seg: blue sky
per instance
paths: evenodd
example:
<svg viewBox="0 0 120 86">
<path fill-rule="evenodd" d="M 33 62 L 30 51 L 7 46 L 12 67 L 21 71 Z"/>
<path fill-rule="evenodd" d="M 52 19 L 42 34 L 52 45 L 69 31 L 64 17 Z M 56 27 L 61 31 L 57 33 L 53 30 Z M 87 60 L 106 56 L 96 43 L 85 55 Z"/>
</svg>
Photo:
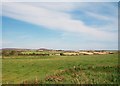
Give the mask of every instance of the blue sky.
<svg viewBox="0 0 120 86">
<path fill-rule="evenodd" d="M 117 20 L 118 16 L 118 4 L 114 2 L 79 2 L 75 3 L 71 2 L 59 2 L 61 3 L 55 2 L 41 2 L 37 3 L 33 2 L 26 3 L 24 2 L 20 3 L 14 2 L 15 3 L 10 2 L 12 3 L 3 3 L 2 10 L 2 26 L 3 48 L 42 48 L 63 49 L 69 49 L 73 50 L 86 49 L 117 49 L 118 47 L 118 24 Z"/>
</svg>

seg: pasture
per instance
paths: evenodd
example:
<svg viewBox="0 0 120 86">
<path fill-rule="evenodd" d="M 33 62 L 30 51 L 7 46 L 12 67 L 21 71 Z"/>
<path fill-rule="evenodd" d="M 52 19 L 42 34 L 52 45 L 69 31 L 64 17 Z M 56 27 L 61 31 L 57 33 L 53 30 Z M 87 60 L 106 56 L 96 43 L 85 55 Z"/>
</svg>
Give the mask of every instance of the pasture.
<svg viewBox="0 0 120 86">
<path fill-rule="evenodd" d="M 22 81 L 27 81 L 27 83 L 34 83 L 36 79 L 37 83 L 47 83 L 52 84 L 50 83 L 67 84 L 96 84 L 94 83 L 101 84 L 114 84 L 118 83 L 118 77 L 117 73 L 118 63 L 118 54 L 109 54 L 107 55 L 89 55 L 71 56 L 13 56 L 6 58 L 2 59 L 2 83 L 5 84 L 19 84 L 24 82 Z"/>
</svg>

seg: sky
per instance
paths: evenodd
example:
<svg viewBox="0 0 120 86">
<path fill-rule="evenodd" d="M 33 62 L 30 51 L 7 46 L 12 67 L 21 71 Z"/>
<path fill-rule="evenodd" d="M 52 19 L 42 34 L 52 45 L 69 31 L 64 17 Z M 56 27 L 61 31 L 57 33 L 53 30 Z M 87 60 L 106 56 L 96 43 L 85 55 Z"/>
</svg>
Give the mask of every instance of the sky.
<svg viewBox="0 0 120 86">
<path fill-rule="evenodd" d="M 86 49 L 91 50 L 100 49 L 109 50 L 118 49 L 118 3 L 116 2 L 5 2 L 3 3 L 2 4 L 2 15 L 1 13 L 2 19 L 2 48 L 30 48 L 34 49 L 43 48 L 56 49 L 77 50 L 82 50 Z"/>
</svg>

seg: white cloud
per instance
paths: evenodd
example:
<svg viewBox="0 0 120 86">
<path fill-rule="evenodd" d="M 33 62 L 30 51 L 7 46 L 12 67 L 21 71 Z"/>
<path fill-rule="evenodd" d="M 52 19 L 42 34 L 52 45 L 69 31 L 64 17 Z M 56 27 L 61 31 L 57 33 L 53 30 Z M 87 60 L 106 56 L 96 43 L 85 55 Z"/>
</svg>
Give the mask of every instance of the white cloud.
<svg viewBox="0 0 120 86">
<path fill-rule="evenodd" d="M 90 35 L 90 37 L 94 37 L 99 39 L 102 40 L 112 40 L 116 38 L 116 34 L 111 32 L 103 31 L 99 30 L 99 29 L 94 27 L 90 27 L 84 24 L 84 22 L 79 20 L 74 20 L 72 19 L 70 14 L 63 11 L 73 9 L 77 8 L 76 7 L 75 5 L 71 4 L 66 5 L 62 3 L 63 4 L 58 4 L 54 6 L 51 4 L 47 3 L 47 5 L 44 3 L 40 5 L 38 3 L 38 6 L 34 4 L 24 3 L 3 3 L 3 16 L 5 16 L 20 20 L 34 24 L 46 27 L 49 29 L 52 29 L 65 31 L 72 32 L 80 34 Z M 91 13 L 88 13 L 92 16 L 99 18 L 109 19 L 111 19 L 105 16 L 102 16 Z"/>
<path fill-rule="evenodd" d="M 52 3 L 48 2 L 42 2 L 38 3 L 35 2 L 31 3 L 27 3 L 27 4 L 32 6 L 35 5 L 33 6 L 38 7 L 42 8 L 40 7 L 45 8 L 50 10 L 59 11 L 69 11 L 76 8 L 76 7 L 81 6 L 85 6 L 83 4 L 79 4 L 79 5 L 75 3 L 59 2 L 60 3 L 56 2 Z M 75 5 L 76 5 L 76 6 L 75 7 Z"/>
</svg>

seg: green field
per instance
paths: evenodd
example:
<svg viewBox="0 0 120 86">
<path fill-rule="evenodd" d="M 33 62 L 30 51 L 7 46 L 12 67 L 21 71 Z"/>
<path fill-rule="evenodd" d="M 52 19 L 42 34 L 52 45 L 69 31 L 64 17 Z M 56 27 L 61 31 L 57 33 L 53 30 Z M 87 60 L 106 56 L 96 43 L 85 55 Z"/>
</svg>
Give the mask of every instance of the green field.
<svg viewBox="0 0 120 86">
<path fill-rule="evenodd" d="M 35 80 L 39 83 L 68 83 L 75 84 L 73 83 L 80 84 L 92 84 L 96 83 L 101 84 L 113 84 L 117 83 L 118 78 L 116 77 L 118 76 L 116 70 L 117 72 L 118 64 L 118 55 L 116 54 L 111 54 L 107 55 L 89 55 L 71 56 L 29 56 L 21 57 L 23 56 L 11 57 L 2 59 L 2 83 L 4 84 L 8 83 L 9 84 L 16 84 L 23 83 L 23 81 L 27 81 L 29 83 L 34 83 L 35 81 Z M 36 79 L 37 77 L 37 81 Z"/>
</svg>

